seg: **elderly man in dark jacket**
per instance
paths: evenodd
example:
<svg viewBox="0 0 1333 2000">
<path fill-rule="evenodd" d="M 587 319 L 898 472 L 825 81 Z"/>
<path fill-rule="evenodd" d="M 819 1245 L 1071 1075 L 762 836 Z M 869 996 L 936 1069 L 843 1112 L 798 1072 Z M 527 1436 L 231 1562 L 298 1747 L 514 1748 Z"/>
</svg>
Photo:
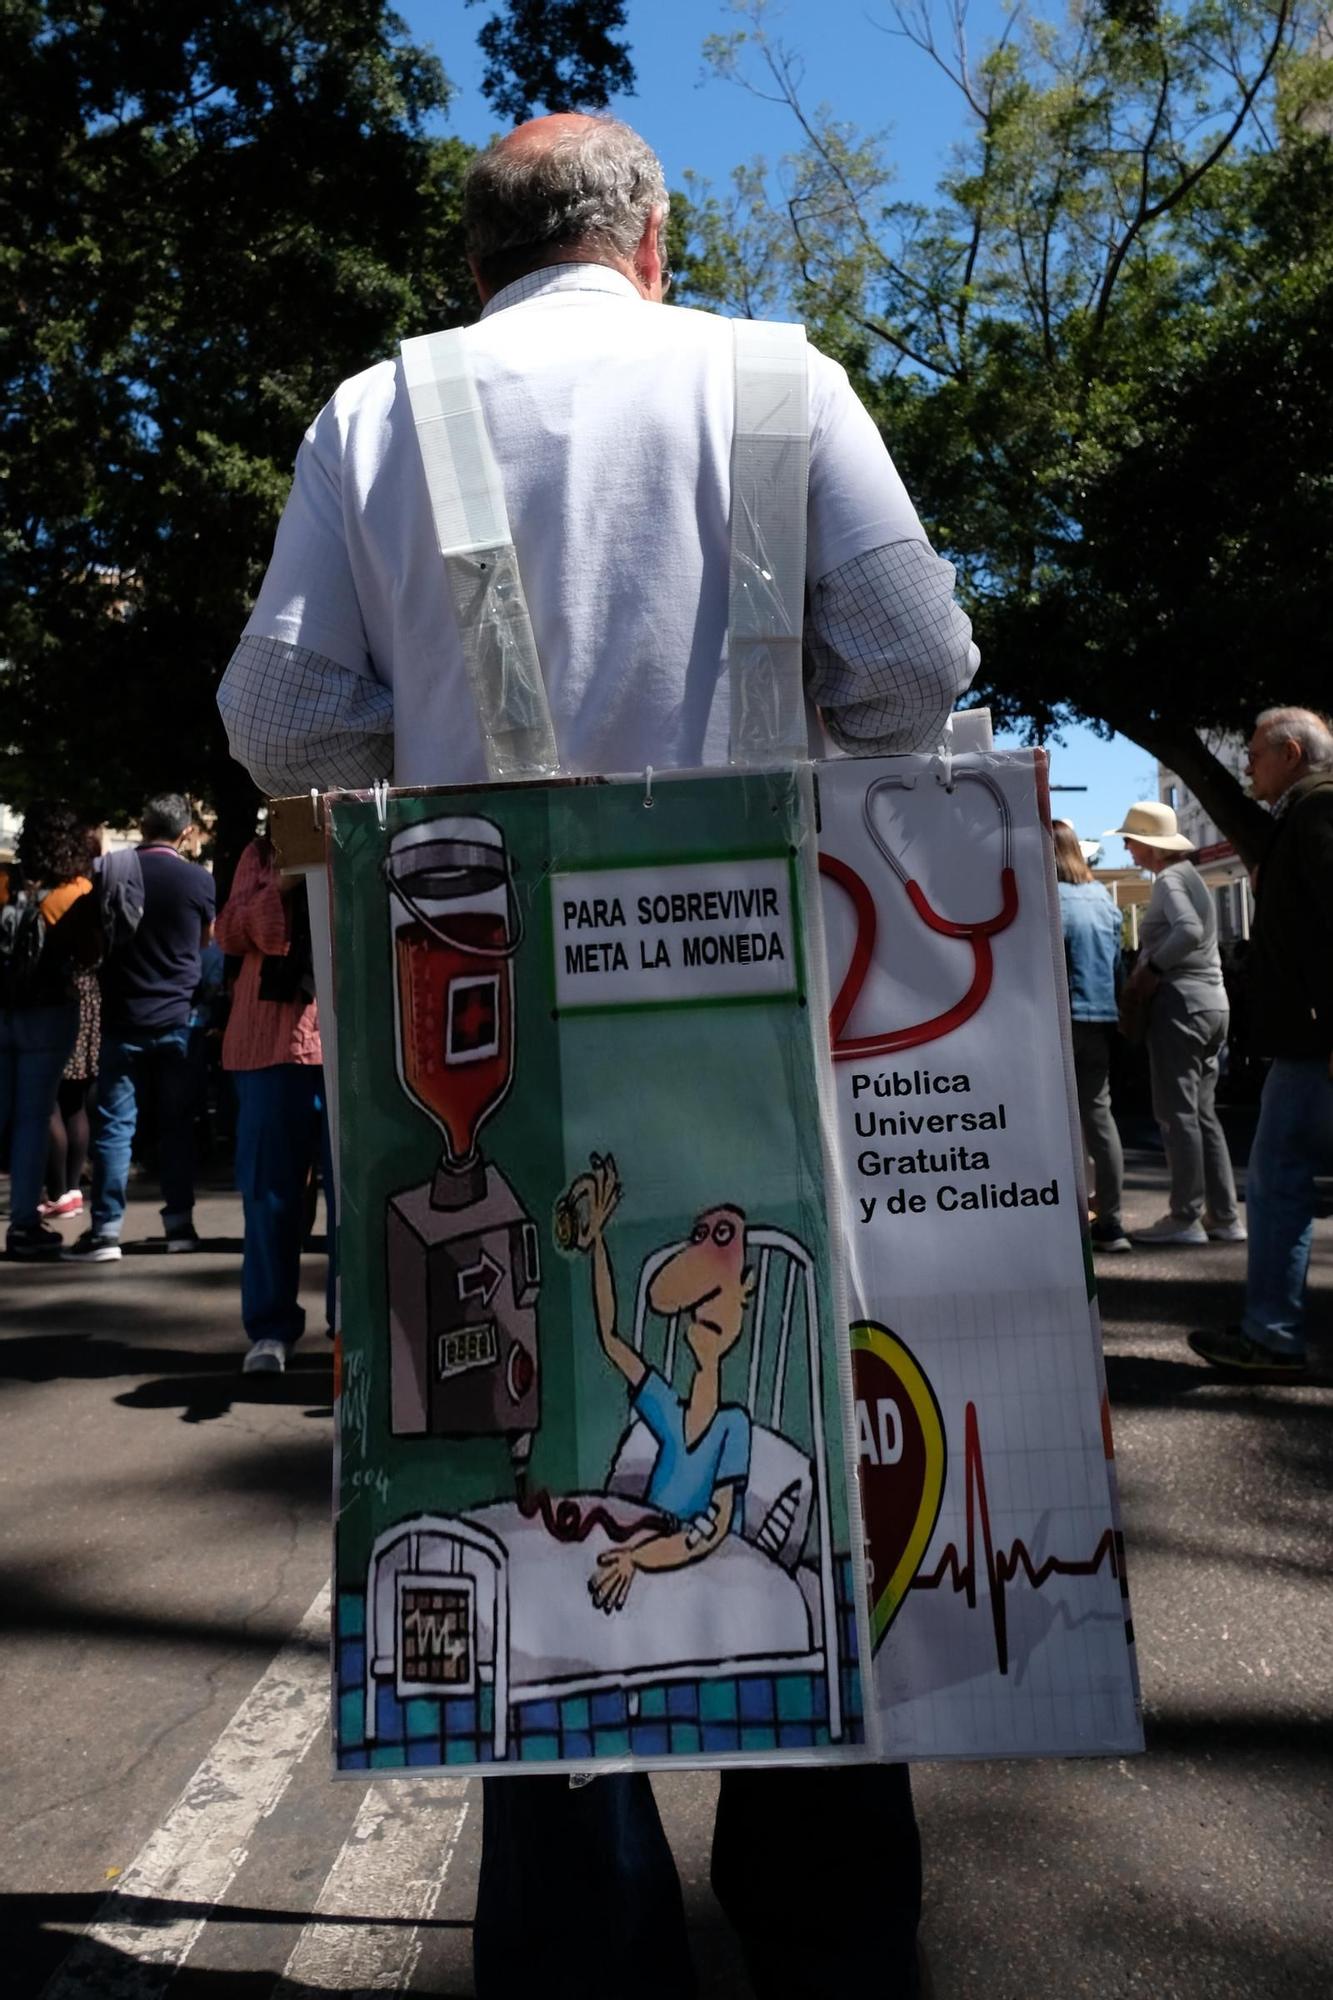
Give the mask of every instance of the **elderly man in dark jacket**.
<svg viewBox="0 0 1333 2000">
<path fill-rule="evenodd" d="M 1305 1372 L 1304 1293 L 1312 1239 L 1316 1174 L 1333 1170 L 1333 734 L 1326 720 L 1309 710 L 1283 707 L 1260 714 L 1248 751 L 1252 794 L 1271 807 L 1274 823 L 1256 883 L 1256 912 L 1250 947 L 1250 1009 L 1256 1050 L 1271 1059 L 1247 1176 L 1249 1246 L 1245 1312 L 1239 1327 L 1190 1335 L 1190 1347 L 1212 1364 L 1230 1369 L 1300 1375 Z"/>
</svg>

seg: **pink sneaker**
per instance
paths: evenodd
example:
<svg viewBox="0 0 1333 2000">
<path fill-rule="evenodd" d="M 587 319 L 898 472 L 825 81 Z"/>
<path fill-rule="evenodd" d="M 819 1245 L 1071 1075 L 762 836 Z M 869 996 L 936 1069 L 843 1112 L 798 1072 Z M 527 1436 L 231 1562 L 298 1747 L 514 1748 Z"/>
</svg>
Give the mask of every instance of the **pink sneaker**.
<svg viewBox="0 0 1333 2000">
<path fill-rule="evenodd" d="M 38 1214 L 45 1218 L 64 1218 L 81 1215 L 84 1205 L 82 1192 L 78 1189 L 69 1191 L 54 1201 L 43 1201 L 38 1206 Z"/>
</svg>

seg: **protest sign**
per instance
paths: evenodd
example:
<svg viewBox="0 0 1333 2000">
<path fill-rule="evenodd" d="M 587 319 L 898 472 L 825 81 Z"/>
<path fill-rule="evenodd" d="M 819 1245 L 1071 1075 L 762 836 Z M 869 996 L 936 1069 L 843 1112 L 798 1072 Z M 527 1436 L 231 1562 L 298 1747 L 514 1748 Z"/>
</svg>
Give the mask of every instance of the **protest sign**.
<svg viewBox="0 0 1333 2000">
<path fill-rule="evenodd" d="M 836 760 L 820 768 L 821 845 L 838 1127 L 845 1177 L 860 1482 L 868 1545 L 874 1695 L 886 1754 L 906 1758 L 1130 1751 L 1142 1743 L 1099 1326 L 1093 1292 L 1043 753 Z"/>
<path fill-rule="evenodd" d="M 335 1746 L 339 1770 L 609 1768 L 617 1765 L 834 1759 L 864 1754 L 857 1632 L 866 1630 L 851 1450 L 851 1379 L 846 1300 L 831 1230 L 821 1086 L 829 1092 L 811 779 L 808 771 L 624 783 L 543 783 L 328 801 L 335 958 L 342 1190 Z"/>
</svg>

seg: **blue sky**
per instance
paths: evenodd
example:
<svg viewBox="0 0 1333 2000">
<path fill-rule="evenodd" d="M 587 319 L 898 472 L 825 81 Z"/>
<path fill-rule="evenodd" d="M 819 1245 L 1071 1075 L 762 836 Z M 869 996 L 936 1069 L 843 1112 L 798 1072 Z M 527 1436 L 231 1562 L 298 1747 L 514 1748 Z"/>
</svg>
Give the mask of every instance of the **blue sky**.
<svg viewBox="0 0 1333 2000">
<path fill-rule="evenodd" d="M 804 95 L 811 104 L 824 101 L 863 129 L 884 134 L 886 151 L 897 170 L 896 192 L 905 198 L 928 200 L 940 170 L 965 130 L 961 98 L 927 57 L 886 31 L 895 25 L 885 0 L 772 0 L 769 29 L 800 55 L 805 65 Z M 638 90 L 611 107 L 644 133 L 663 159 L 669 183 L 679 186 L 688 170 L 723 184 L 732 167 L 759 154 L 774 164 L 794 143 L 788 114 L 708 75 L 701 53 L 705 38 L 737 24 L 724 0 L 629 0 L 628 33 Z M 1087 836 L 1117 824 L 1132 799 L 1156 796 L 1155 766 L 1145 750 L 1121 737 L 1104 744 L 1088 730 L 1070 729 L 1062 746 L 1051 742 L 1053 784 L 1089 787 L 1057 798 L 1055 807 Z M 468 8 L 459 0 L 396 0 L 416 40 L 433 44 L 456 88 L 448 129 L 471 143 L 482 143 L 503 126 L 479 93 L 483 63 L 474 38 L 492 8 L 490 0 Z M 997 0 L 974 0 L 967 19 L 973 48 L 997 34 L 1004 18 Z M 1106 842 L 1104 862 L 1128 865 L 1121 842 Z"/>
<path fill-rule="evenodd" d="M 906 196 L 928 198 L 950 145 L 961 133 L 957 92 L 928 59 L 885 31 L 895 26 L 886 0 L 770 0 L 770 32 L 800 53 L 806 68 L 805 96 L 813 103 L 823 100 L 867 131 L 885 131 L 899 170 L 899 190 Z M 758 152 L 774 161 L 791 143 L 791 128 L 783 112 L 707 75 L 701 53 L 705 37 L 742 24 L 723 0 L 629 0 L 628 38 L 638 78 L 635 95 L 617 99 L 611 108 L 644 131 L 664 161 L 669 181 L 677 183 L 691 170 L 723 182 L 734 165 Z M 486 140 L 500 124 L 479 93 L 482 62 L 474 37 L 496 0 L 465 6 L 462 0 L 396 0 L 417 39 L 433 43 L 458 91 L 450 128 L 472 143 Z M 975 0 L 969 11 L 970 34 L 976 46 L 998 31 L 1004 15 L 996 0 Z"/>
</svg>

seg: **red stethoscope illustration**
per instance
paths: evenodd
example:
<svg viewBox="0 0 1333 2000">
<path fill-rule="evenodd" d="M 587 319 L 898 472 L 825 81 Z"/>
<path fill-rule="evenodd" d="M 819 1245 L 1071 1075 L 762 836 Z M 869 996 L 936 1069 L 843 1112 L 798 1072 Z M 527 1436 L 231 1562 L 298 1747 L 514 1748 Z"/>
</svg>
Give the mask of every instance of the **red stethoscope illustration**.
<svg viewBox="0 0 1333 2000">
<path fill-rule="evenodd" d="M 921 922 L 939 935 L 969 942 L 973 959 L 972 979 L 963 997 L 941 1014 L 911 1026 L 855 1037 L 843 1033 L 855 1008 L 874 954 L 878 925 L 878 911 L 871 889 L 849 865 L 827 852 L 820 853 L 819 870 L 848 894 L 855 910 L 856 932 L 850 964 L 830 1011 L 830 1037 L 834 1062 L 894 1054 L 941 1038 L 964 1024 L 980 1009 L 990 991 L 993 975 L 992 938 L 1012 925 L 1019 907 L 1016 879 L 1012 865 L 1012 817 L 1000 785 L 980 771 L 955 771 L 949 780 L 936 776 L 950 793 L 958 783 L 982 784 L 996 803 L 1002 832 L 1001 897 L 999 913 L 987 919 L 964 922 L 944 918 L 933 908 L 917 881 L 910 877 L 875 825 L 872 802 L 885 789 L 912 790 L 916 777 L 883 776 L 867 787 L 862 812 L 869 836 L 903 886 L 908 899 Z"/>
</svg>

